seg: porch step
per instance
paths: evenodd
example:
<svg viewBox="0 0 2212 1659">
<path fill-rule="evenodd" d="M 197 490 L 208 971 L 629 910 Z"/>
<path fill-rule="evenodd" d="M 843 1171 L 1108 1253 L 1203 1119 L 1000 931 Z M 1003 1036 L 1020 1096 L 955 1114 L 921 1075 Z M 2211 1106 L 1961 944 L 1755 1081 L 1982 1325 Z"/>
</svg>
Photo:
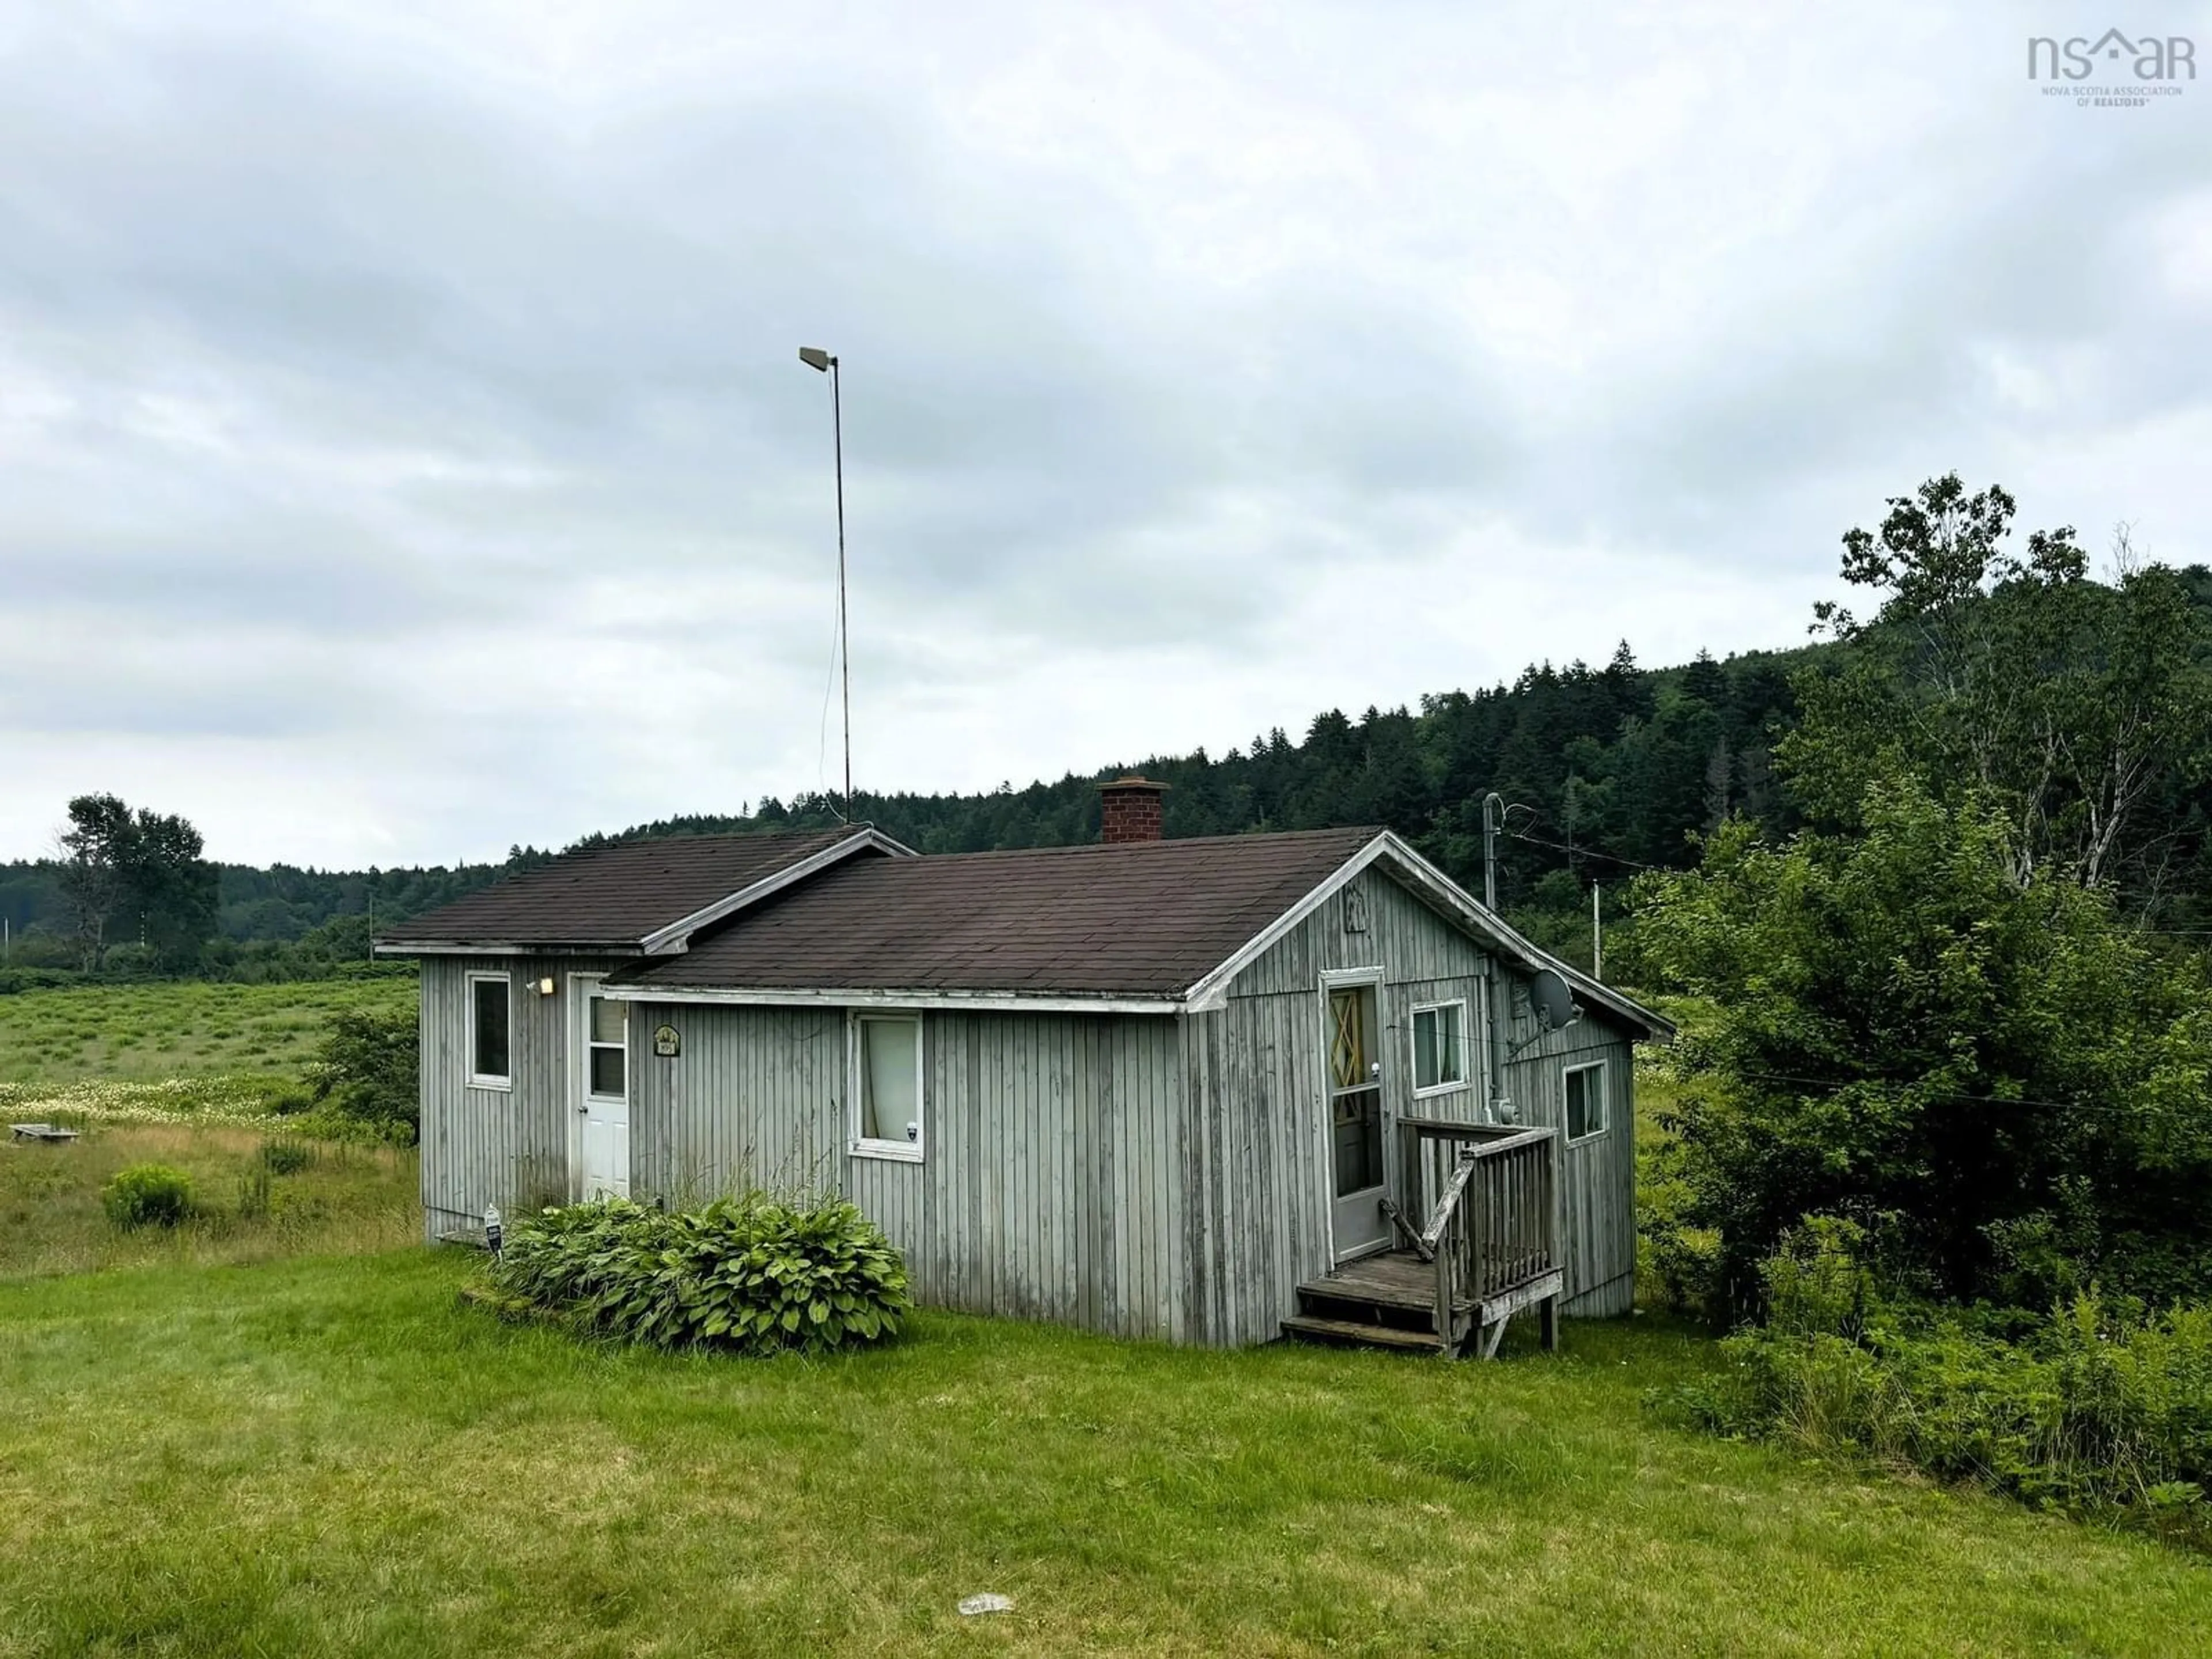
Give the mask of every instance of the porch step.
<svg viewBox="0 0 2212 1659">
<path fill-rule="evenodd" d="M 1285 1336 L 1322 1343 L 1373 1346 L 1434 1352 L 1441 1351 L 1442 1340 L 1432 1330 L 1425 1331 L 1307 1315 L 1287 1316 L 1280 1322 Z"/>
</svg>

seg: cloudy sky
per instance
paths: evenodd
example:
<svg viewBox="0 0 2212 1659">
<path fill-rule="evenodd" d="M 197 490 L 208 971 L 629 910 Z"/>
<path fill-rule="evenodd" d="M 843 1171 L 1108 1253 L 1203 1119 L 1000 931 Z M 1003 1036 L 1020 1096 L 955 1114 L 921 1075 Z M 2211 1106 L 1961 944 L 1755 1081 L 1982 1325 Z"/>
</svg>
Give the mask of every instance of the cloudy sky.
<svg viewBox="0 0 2212 1659">
<path fill-rule="evenodd" d="M 218 858 L 352 866 L 473 858 L 836 781 L 830 387 L 794 356 L 816 343 L 843 357 L 856 778 L 874 788 L 971 789 L 1192 748 L 1512 676 L 1530 659 L 1602 659 L 1623 636 L 1647 664 L 1800 641 L 1845 527 L 1935 471 L 2011 487 L 2029 524 L 2075 522 L 2096 546 L 2122 518 L 2155 556 L 2212 562 L 2212 6 L 1986 3 L 1962 7 L 1353 4 L 526 4 L 481 10 L 0 0 L 0 858 L 44 851 L 72 793 L 103 788 L 195 819 Z M 2144 109 L 2083 108 L 2027 81 L 2026 39 L 2149 22 L 2197 40 L 2207 78 Z"/>
</svg>

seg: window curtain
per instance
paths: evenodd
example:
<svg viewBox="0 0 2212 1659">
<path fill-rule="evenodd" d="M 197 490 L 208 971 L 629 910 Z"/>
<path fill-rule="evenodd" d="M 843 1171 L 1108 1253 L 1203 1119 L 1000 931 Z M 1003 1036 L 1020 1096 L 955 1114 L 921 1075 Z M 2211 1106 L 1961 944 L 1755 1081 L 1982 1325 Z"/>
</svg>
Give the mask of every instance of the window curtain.
<svg viewBox="0 0 2212 1659">
<path fill-rule="evenodd" d="M 870 1020 L 861 1023 L 862 1074 L 862 1106 L 860 1132 L 862 1138 L 901 1142 L 909 1141 L 908 1125 L 919 1125 L 917 1065 L 918 1022 Z"/>
</svg>

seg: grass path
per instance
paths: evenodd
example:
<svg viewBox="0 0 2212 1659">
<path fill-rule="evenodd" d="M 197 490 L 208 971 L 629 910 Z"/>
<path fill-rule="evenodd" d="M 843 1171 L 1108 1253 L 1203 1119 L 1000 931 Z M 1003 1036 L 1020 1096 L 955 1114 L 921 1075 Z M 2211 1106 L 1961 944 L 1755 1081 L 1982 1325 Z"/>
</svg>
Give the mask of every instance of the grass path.
<svg viewBox="0 0 2212 1659">
<path fill-rule="evenodd" d="M 1568 1327 L 1569 1352 L 1486 1366 L 1292 1347 L 1212 1355 L 935 1314 L 893 1350 L 823 1362 L 742 1363 L 588 1349 L 456 1306 L 465 1257 L 412 1251 L 224 1268 L 173 1267 L 0 1286 L 0 1656 L 113 1654 L 1202 1653 L 2183 1654 L 2212 1628 L 2212 1568 L 2199 1559 L 1967 1495 L 1822 1468 L 1656 1423 L 1639 1397 L 1704 1361 L 1707 1346 L 1648 1323 Z M 954 1604 L 977 1589 L 1012 1595 L 1012 1614 L 962 1620 Z"/>
</svg>

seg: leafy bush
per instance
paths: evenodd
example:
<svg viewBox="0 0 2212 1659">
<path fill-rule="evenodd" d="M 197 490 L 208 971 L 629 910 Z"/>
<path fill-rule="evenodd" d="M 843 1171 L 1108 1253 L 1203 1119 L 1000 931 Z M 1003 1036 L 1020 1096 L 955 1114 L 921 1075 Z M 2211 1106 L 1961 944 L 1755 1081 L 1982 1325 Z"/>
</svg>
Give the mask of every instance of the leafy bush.
<svg viewBox="0 0 2212 1659">
<path fill-rule="evenodd" d="M 363 1131 L 372 1138 L 412 1145 L 419 1136 L 419 1024 L 412 1010 L 392 1014 L 349 1010 L 335 1014 L 311 1068 L 313 1096 L 339 1128 Z"/>
<path fill-rule="evenodd" d="M 1865 1259 L 1869 1236 L 1855 1224 L 1826 1218 L 1796 1231 L 1762 1267 L 1768 1322 L 1726 1340 L 1727 1370 L 1683 1392 L 1684 1403 L 1708 1427 L 1830 1450 L 1850 1449 L 1948 1479 L 1969 1480 L 2045 1508 L 2135 1519 L 2200 1543 L 2212 1544 L 2212 1307 L 2177 1305 L 2160 1314 L 2087 1290 L 2043 1316 L 2015 1310 L 1947 1308 L 1888 1292 Z"/>
<path fill-rule="evenodd" d="M 790 1204 L 755 1193 L 674 1212 L 612 1198 L 540 1211 L 514 1222 L 490 1273 L 494 1291 L 514 1304 L 592 1333 L 672 1348 L 707 1347 L 758 1355 L 786 1348 L 822 1352 L 890 1338 L 911 1305 L 903 1261 L 880 1230 L 853 1205 L 833 1199 Z"/>
<path fill-rule="evenodd" d="M 1807 1214 L 1910 1217 L 1897 1237 L 1942 1297 L 2050 1302 L 2090 1282 L 2164 1303 L 2212 1282 L 2212 1209 L 2200 1200 L 2212 1171 L 2212 995 L 2202 959 L 2160 946 L 2118 918 L 2108 893 L 2016 871 L 2006 823 L 1979 805 L 1947 805 L 1911 779 L 1869 789 L 1859 837 L 1800 836 L 1776 848 L 1735 823 L 1711 837 L 1700 871 L 1647 881 L 1642 948 L 1671 981 L 1715 1001 L 1711 1024 L 1680 1045 L 1684 1105 L 1670 1123 L 1681 1144 L 1682 1224 L 1717 1232 L 1717 1284 L 1724 1316 L 1740 1315 L 1758 1300 L 1760 1262 Z"/>
<path fill-rule="evenodd" d="M 173 1226 L 188 1218 L 195 1209 L 191 1177 L 184 1172 L 167 1166 L 150 1163 L 130 1166 L 115 1176 L 102 1191 L 103 1206 L 112 1224 L 127 1231 L 150 1225 Z"/>
<path fill-rule="evenodd" d="M 313 1149 L 302 1141 L 294 1139 L 272 1139 L 264 1143 L 260 1150 L 260 1162 L 271 1175 L 279 1176 L 296 1174 L 310 1167 L 315 1159 Z"/>
<path fill-rule="evenodd" d="M 84 975 L 76 969 L 58 967 L 25 966 L 0 967 L 0 995 L 15 994 L 27 991 L 58 988 L 76 985 L 83 981 Z"/>
</svg>

